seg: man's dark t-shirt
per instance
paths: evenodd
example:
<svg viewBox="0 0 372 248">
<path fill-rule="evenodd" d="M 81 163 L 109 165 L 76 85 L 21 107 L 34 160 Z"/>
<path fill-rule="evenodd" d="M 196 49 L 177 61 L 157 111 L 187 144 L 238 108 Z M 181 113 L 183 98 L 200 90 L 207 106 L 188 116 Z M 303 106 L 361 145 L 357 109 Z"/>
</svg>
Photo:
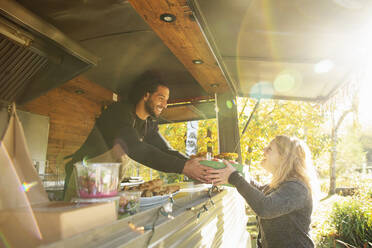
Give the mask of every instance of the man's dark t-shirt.
<svg viewBox="0 0 372 248">
<path fill-rule="evenodd" d="M 181 153 L 171 148 L 164 138 L 159 133 L 157 121 L 151 117 L 147 118 L 146 120 L 142 120 L 135 114 L 133 105 L 122 103 L 114 103 L 104 110 L 100 116 L 96 121 L 95 125 L 84 143 L 72 156 L 72 162 L 66 165 L 66 179 L 65 186 L 68 182 L 72 171 L 72 164 L 85 158 L 93 158 L 102 154 L 112 149 L 115 144 L 119 144 L 123 151 L 132 159 L 151 168 L 161 171 L 171 173 L 182 173 L 187 157 Z"/>
</svg>

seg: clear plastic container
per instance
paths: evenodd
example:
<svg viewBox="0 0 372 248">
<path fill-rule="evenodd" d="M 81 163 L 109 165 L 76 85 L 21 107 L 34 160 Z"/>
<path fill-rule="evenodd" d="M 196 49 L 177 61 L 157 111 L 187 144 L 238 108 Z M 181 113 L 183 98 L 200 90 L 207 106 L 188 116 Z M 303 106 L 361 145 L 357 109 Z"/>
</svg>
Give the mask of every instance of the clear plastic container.
<svg viewBox="0 0 372 248">
<path fill-rule="evenodd" d="M 119 208 L 119 196 L 114 196 L 116 197 L 98 198 L 73 198 L 72 197 L 71 202 L 75 203 L 84 204 L 104 203 L 109 202 L 114 202 L 116 208 L 116 212 L 118 212 Z"/>
<path fill-rule="evenodd" d="M 84 165 L 81 163 L 75 163 L 76 171 L 77 193 L 80 198 L 94 198 L 111 197 L 116 196 L 118 191 L 119 169 L 120 163 L 91 163 Z"/>
<path fill-rule="evenodd" d="M 118 193 L 120 198 L 119 199 L 119 214 L 128 214 L 132 215 L 139 212 L 140 204 L 141 191 L 122 191 Z"/>
</svg>

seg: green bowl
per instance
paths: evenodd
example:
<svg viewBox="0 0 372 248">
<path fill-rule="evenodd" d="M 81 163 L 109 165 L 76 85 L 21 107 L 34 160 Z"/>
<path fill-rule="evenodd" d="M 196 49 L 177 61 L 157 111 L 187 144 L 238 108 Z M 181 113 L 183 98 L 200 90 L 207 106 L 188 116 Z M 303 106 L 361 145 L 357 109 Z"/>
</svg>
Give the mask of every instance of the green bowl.
<svg viewBox="0 0 372 248">
<path fill-rule="evenodd" d="M 200 164 L 216 169 L 222 169 L 226 167 L 226 165 L 222 162 L 218 161 L 202 160 L 201 159 Z M 238 163 L 230 163 L 232 166 L 244 176 L 243 169 L 243 165 Z M 224 184 L 224 186 L 234 187 L 230 184 Z"/>
<path fill-rule="evenodd" d="M 201 159 L 200 164 L 216 169 L 222 169 L 226 167 L 226 166 L 223 162 L 215 161 L 206 160 L 202 160 Z"/>
<path fill-rule="evenodd" d="M 201 159 L 200 164 L 216 169 L 222 169 L 226 167 L 226 165 L 222 162 L 218 161 L 202 160 Z M 243 171 L 243 165 L 238 163 L 229 163 L 234 167 L 235 167 L 238 171 L 242 173 Z"/>
</svg>

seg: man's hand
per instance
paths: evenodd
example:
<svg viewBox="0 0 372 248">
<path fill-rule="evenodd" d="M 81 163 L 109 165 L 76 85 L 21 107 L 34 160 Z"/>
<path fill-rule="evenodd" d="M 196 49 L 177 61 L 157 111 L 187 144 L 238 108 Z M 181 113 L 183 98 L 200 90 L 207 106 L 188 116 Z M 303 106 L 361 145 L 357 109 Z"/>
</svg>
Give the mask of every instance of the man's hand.
<svg viewBox="0 0 372 248">
<path fill-rule="evenodd" d="M 194 159 L 190 159 L 186 162 L 182 173 L 187 176 L 191 178 L 199 181 L 203 183 L 209 183 L 209 182 L 206 177 L 207 175 L 206 171 L 210 168 L 199 163 L 200 160 L 205 160 L 205 158 L 192 158 Z"/>
</svg>

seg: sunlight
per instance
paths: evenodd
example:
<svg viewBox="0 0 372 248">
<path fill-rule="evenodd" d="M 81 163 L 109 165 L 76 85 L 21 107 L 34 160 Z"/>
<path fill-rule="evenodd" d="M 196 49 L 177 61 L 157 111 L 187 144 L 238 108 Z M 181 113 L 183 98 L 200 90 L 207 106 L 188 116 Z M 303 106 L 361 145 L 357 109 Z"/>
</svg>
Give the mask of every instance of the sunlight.
<svg viewBox="0 0 372 248">
<path fill-rule="evenodd" d="M 363 58 L 360 62 L 360 67 L 361 75 L 360 80 L 359 103 L 359 111 L 358 115 L 360 123 L 363 128 L 367 128 L 372 127 L 372 113 L 371 115 L 372 98 L 371 94 L 372 90 L 372 74 L 371 70 L 372 62 L 372 51 L 370 47 L 372 40 L 372 32 L 368 29 L 372 23 L 372 21 L 362 29 L 361 41 L 361 48 L 363 52 Z"/>
<path fill-rule="evenodd" d="M 274 81 L 274 87 L 276 91 L 285 93 L 293 90 L 301 86 L 302 82 L 302 77 L 300 73 L 294 70 L 285 70 L 281 72 L 280 72 Z"/>
<path fill-rule="evenodd" d="M 4 235 L 0 232 L 0 244 L 4 245 L 1 247 L 9 248 L 11 247 Z"/>
<path fill-rule="evenodd" d="M 359 98 L 359 120 L 362 126 L 367 128 L 372 126 L 372 116 L 371 112 L 372 100 L 371 91 L 372 93 L 372 76 L 370 72 L 366 72 L 368 73 L 361 84 L 361 86 Z"/>
<path fill-rule="evenodd" d="M 250 92 L 250 96 L 254 98 L 263 96 L 266 98 L 271 98 L 274 93 L 273 85 L 270 82 L 264 81 L 256 83 L 253 87 L 252 87 Z"/>
<path fill-rule="evenodd" d="M 314 65 L 314 71 L 319 74 L 328 72 L 332 69 L 334 65 L 332 61 L 330 60 L 323 60 Z"/>
<path fill-rule="evenodd" d="M 217 217 L 215 217 L 210 223 L 204 226 L 201 230 L 201 237 L 202 235 L 201 246 L 204 247 L 211 247 L 213 243 L 213 241 L 217 232 Z"/>
<path fill-rule="evenodd" d="M 277 91 L 282 92 L 287 92 L 293 89 L 293 88 L 295 84 L 295 79 L 289 74 L 279 74 L 275 80 L 274 83 L 274 87 Z"/>
</svg>

